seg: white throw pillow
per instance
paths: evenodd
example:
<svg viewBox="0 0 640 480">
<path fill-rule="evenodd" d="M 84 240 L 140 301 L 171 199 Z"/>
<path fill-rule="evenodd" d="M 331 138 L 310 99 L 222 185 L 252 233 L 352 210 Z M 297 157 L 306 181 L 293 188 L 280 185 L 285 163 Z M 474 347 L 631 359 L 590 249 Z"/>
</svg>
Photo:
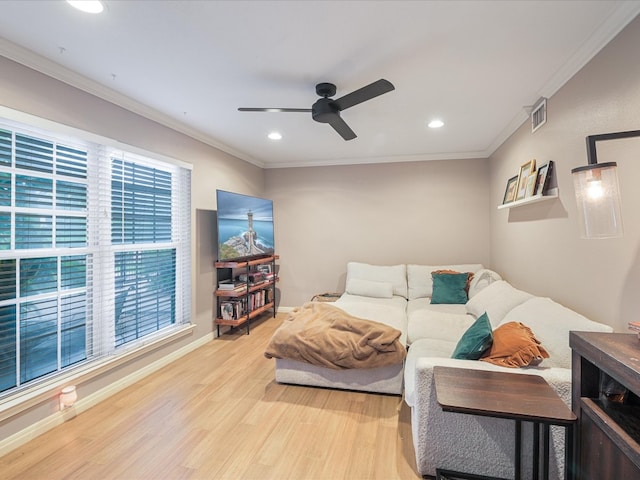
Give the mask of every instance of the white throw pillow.
<svg viewBox="0 0 640 480">
<path fill-rule="evenodd" d="M 489 285 L 497 281 L 502 280 L 502 277 L 497 273 L 491 270 L 487 269 L 481 269 L 476 272 L 469 285 L 469 289 L 468 294 L 469 298 L 472 298 L 478 293 Z"/>
<path fill-rule="evenodd" d="M 479 292 L 471 299 L 467 302 L 466 306 L 467 312 L 477 318 L 486 312 L 489 318 L 491 324 L 494 329 L 501 323 L 507 313 L 517 306 L 523 303 L 534 296 L 524 291 L 516 289 L 506 281 L 501 280 L 491 284 Z"/>
<path fill-rule="evenodd" d="M 391 266 L 383 266 L 354 262 L 347 263 L 347 272 L 346 283 L 353 279 L 365 280 L 379 282 L 390 282 L 393 287 L 393 294 L 407 298 L 407 285 L 406 266 L 403 264 Z"/>
<path fill-rule="evenodd" d="M 544 361 L 545 366 L 571 369 L 571 350 L 569 344 L 569 332 L 573 330 L 578 331 L 610 332 L 614 331 L 610 326 L 592 321 L 578 313 L 565 307 L 549 298 L 539 297 L 534 297 L 521 304 L 508 312 L 501 323 L 513 321 L 521 322 L 531 329 L 544 348 L 548 351 L 550 358 Z"/>
<path fill-rule="evenodd" d="M 470 272 L 474 273 L 484 267 L 480 264 L 437 265 L 434 266 L 409 264 L 407 267 L 408 291 L 408 300 L 414 300 L 420 298 L 431 297 L 433 292 L 433 284 L 431 272 L 439 270 L 453 270 L 462 273 Z"/>
<path fill-rule="evenodd" d="M 346 292 L 350 294 L 355 295 L 378 298 L 393 298 L 393 285 L 389 282 L 381 282 L 352 278 L 347 281 L 346 288 Z"/>
</svg>

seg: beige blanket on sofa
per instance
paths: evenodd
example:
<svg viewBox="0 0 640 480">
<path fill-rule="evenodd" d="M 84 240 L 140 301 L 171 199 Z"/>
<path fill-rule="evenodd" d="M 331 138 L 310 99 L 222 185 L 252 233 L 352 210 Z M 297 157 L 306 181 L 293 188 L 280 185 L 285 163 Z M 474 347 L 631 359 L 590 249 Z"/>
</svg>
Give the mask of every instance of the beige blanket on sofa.
<svg viewBox="0 0 640 480">
<path fill-rule="evenodd" d="M 406 355 L 406 349 L 399 340 L 402 332 L 381 323 L 355 317 L 328 303 L 316 302 L 309 302 L 293 310 L 278 329 L 274 333 L 264 353 L 267 358 L 283 358 L 301 361 L 334 369 L 374 368 L 401 363 Z"/>
</svg>

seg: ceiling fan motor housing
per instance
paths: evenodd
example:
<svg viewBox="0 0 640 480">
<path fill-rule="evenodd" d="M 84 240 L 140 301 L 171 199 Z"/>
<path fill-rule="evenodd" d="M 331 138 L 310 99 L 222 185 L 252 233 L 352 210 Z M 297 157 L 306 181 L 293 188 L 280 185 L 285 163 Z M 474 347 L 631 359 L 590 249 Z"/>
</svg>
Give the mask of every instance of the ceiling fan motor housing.
<svg viewBox="0 0 640 480">
<path fill-rule="evenodd" d="M 339 115 L 339 110 L 334 104 L 333 100 L 326 98 L 321 98 L 315 102 L 312 106 L 312 118 L 316 121 L 322 123 L 328 123 L 338 115 Z"/>
</svg>

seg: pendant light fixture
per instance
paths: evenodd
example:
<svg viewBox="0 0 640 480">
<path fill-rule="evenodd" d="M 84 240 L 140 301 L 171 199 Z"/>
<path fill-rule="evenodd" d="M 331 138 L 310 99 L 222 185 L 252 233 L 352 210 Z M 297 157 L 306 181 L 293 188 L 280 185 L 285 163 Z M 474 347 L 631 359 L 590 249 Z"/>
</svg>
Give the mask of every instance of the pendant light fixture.
<svg viewBox="0 0 640 480">
<path fill-rule="evenodd" d="M 594 239 L 614 238 L 623 236 L 623 229 L 620 196 L 616 162 L 597 163 L 596 142 L 600 141 L 636 137 L 640 136 L 640 130 L 628 131 L 586 136 L 588 165 L 572 169 L 576 199 L 581 229 L 581 238 Z"/>
</svg>

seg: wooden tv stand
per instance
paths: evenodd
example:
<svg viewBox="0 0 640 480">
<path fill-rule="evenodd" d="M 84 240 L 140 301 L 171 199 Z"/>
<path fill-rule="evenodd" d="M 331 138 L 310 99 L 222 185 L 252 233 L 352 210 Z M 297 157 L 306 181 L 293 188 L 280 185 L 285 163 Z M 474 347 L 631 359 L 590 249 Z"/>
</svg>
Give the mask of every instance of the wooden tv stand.
<svg viewBox="0 0 640 480">
<path fill-rule="evenodd" d="M 570 332 L 570 345 L 572 349 L 572 408 L 578 419 L 579 425 L 575 443 L 574 458 L 578 459 L 578 478 L 582 480 L 623 479 L 640 479 L 640 341 L 636 334 L 581 332 Z M 601 393 L 601 379 L 612 379 L 627 390 L 623 404 L 609 400 Z"/>
</svg>

